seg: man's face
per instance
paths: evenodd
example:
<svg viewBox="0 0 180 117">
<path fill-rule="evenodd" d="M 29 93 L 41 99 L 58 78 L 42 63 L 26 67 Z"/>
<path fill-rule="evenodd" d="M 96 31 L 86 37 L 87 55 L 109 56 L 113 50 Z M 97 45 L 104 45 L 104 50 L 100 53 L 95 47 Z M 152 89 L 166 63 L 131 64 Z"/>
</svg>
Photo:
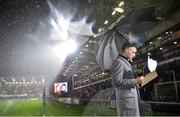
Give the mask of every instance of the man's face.
<svg viewBox="0 0 180 117">
<path fill-rule="evenodd" d="M 135 56 L 137 51 L 136 47 L 130 47 L 125 49 L 125 54 L 127 58 L 131 61 L 132 61 L 132 60 Z"/>
</svg>

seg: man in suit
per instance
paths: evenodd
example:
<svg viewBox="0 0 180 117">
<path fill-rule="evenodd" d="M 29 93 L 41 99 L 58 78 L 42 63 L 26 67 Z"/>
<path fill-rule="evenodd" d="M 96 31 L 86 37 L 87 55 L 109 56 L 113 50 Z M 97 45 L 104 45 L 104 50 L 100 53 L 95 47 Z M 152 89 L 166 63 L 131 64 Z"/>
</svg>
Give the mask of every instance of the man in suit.
<svg viewBox="0 0 180 117">
<path fill-rule="evenodd" d="M 135 44 L 129 43 L 125 43 L 122 47 L 122 51 L 118 57 L 113 62 L 111 70 L 112 83 L 115 88 L 116 92 L 116 98 L 117 112 L 119 116 L 140 116 L 138 99 L 139 95 L 138 97 L 137 85 L 142 84 L 144 78 L 143 76 L 137 77 L 135 74 L 131 65 L 131 63 L 137 51 Z"/>
</svg>

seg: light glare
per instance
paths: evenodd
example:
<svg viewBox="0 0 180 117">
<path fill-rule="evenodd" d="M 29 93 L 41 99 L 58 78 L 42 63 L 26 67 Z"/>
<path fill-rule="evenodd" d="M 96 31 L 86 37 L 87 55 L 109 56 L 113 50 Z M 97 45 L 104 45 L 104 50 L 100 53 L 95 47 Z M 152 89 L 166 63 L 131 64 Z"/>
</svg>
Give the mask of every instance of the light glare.
<svg viewBox="0 0 180 117">
<path fill-rule="evenodd" d="M 69 54 L 73 53 L 77 48 L 77 46 L 74 40 L 68 40 L 66 41 L 65 41 L 61 43 L 57 46 L 54 48 L 53 49 L 54 54 L 58 55 L 62 58 L 64 58 Z"/>
<path fill-rule="evenodd" d="M 124 11 L 124 9 L 118 7 L 117 6 L 114 10 L 118 12 L 123 13 Z"/>
<path fill-rule="evenodd" d="M 116 13 L 116 11 L 114 11 L 113 10 L 112 15 L 115 15 Z"/>
<path fill-rule="evenodd" d="M 123 0 L 121 3 L 120 1 L 119 7 L 123 6 L 124 4 Z"/>
</svg>

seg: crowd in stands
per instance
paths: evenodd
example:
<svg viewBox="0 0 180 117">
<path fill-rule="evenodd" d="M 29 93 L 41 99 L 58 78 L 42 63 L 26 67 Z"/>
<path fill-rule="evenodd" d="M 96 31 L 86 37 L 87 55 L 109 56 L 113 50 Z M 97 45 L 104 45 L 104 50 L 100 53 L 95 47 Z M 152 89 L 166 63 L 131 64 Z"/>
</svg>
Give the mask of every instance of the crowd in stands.
<svg viewBox="0 0 180 117">
<path fill-rule="evenodd" d="M 82 87 L 83 86 L 88 85 L 95 84 L 99 82 L 104 82 L 102 81 L 110 79 L 110 74 L 108 73 L 104 73 L 106 74 L 102 74 L 94 76 L 95 77 L 86 76 L 86 78 L 84 78 L 81 80 L 79 80 L 74 82 L 74 88 Z"/>
<path fill-rule="evenodd" d="M 159 62 L 167 60 L 178 57 L 180 57 L 180 48 L 177 48 L 177 49 L 169 51 L 165 53 L 159 53 L 155 55 L 156 60 Z"/>
<path fill-rule="evenodd" d="M 10 84 L 12 85 L 8 84 L 3 84 L 5 85 L 1 86 L 0 91 L 0 98 L 3 99 L 18 99 L 27 98 L 25 99 L 30 98 L 39 98 L 41 97 L 43 92 L 43 88 L 42 84 Z"/>
<path fill-rule="evenodd" d="M 101 82 L 85 87 L 81 88 L 76 91 L 73 92 L 72 97 L 74 98 L 78 98 L 80 100 L 81 104 L 86 104 L 90 101 L 109 101 L 115 99 L 114 90 L 112 88 L 111 81 L 110 79 L 108 80 L 104 80 L 106 81 Z"/>
</svg>

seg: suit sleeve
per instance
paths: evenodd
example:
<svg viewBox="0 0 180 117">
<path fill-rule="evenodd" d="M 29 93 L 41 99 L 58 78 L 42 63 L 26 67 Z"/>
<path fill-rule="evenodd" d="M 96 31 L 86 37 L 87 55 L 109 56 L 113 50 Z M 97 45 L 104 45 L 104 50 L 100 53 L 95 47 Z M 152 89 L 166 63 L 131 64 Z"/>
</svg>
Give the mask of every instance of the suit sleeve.
<svg viewBox="0 0 180 117">
<path fill-rule="evenodd" d="M 124 70 L 123 66 L 122 61 L 121 61 L 117 59 L 113 62 L 113 64 L 111 70 L 111 74 L 113 85 L 116 87 L 120 87 L 124 88 L 123 87 L 125 88 L 130 87 L 128 88 L 135 87 L 136 83 L 136 79 L 132 78 L 133 79 L 126 79 L 122 78 L 124 77 Z"/>
</svg>

